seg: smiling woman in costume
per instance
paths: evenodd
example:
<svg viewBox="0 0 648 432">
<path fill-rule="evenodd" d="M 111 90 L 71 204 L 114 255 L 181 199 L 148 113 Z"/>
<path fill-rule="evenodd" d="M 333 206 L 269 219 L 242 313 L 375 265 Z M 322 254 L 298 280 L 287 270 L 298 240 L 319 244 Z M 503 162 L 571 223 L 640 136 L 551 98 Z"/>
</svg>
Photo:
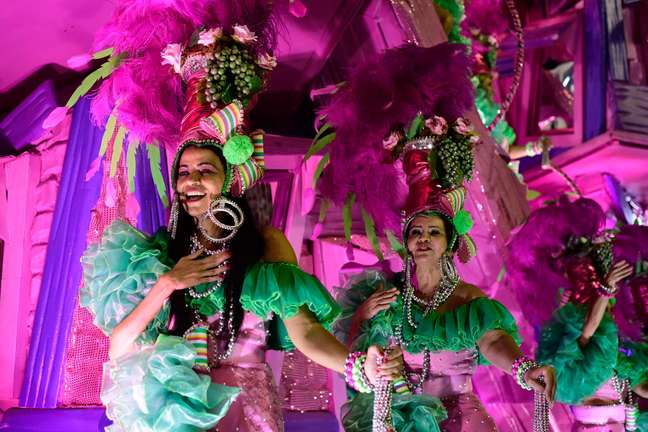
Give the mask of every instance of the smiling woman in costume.
<svg viewBox="0 0 648 432">
<path fill-rule="evenodd" d="M 102 86 L 99 96 L 117 92 L 114 114 L 135 136 L 167 143 L 179 142 L 172 168 L 173 200 L 168 230 L 149 237 L 120 220 L 107 228 L 100 242 L 89 247 L 82 258 L 85 279 L 80 302 L 94 314 L 94 323 L 110 336 L 110 360 L 102 397 L 114 430 L 143 431 L 209 430 L 234 431 L 283 431 L 283 419 L 274 379 L 265 359 L 266 349 L 298 349 L 315 362 L 339 372 L 355 372 L 359 388 L 369 391 L 378 378 L 390 380 L 403 363 L 398 351 L 383 356 L 379 347 L 368 348 L 365 353 L 351 353 L 327 331 L 340 309 L 319 281 L 298 268 L 293 250 L 282 233 L 269 227 L 256 227 L 244 194 L 262 177 L 264 169 L 263 131 L 248 132 L 246 111 L 276 63 L 270 52 L 269 9 L 267 2 L 244 1 L 222 2 L 195 2 L 183 9 L 172 5 L 149 5 L 134 22 L 135 2 L 122 2 L 107 31 L 125 36 L 113 40 L 122 44 L 132 36 L 129 47 L 140 55 L 122 64 Z M 127 109 L 150 100 L 161 102 L 158 116 Z M 159 74 L 165 77 L 159 84 L 177 93 L 167 94 L 148 79 Z M 171 20 L 166 27 L 155 21 L 146 32 L 146 21 L 163 18 Z M 180 113 L 172 111 L 177 108 L 176 97 L 185 99 Z M 156 74 L 147 75 L 138 62 L 143 62 Z M 157 61 L 151 58 L 157 45 Z"/>
<path fill-rule="evenodd" d="M 554 390 L 554 370 L 550 367 L 539 365 L 519 352 L 516 322 L 503 305 L 489 298 L 477 287 L 461 280 L 453 262 L 456 256 L 464 263 L 475 254 L 475 246 L 468 233 L 473 223 L 470 214 L 462 208 L 466 192 L 462 182 L 471 178 L 473 165 L 472 147 L 479 141 L 463 114 L 473 105 L 471 84 L 468 78 L 468 62 L 461 46 L 441 44 L 430 48 L 407 46 L 390 50 L 353 71 L 346 85 L 321 112 L 337 133 L 330 152 L 330 162 L 321 178 L 320 191 L 335 202 L 344 202 L 351 194 L 373 220 L 378 230 L 396 232 L 401 228 L 405 272 L 392 279 L 377 271 L 359 275 L 341 295 L 342 315 L 336 325 L 336 335 L 355 349 L 363 349 L 372 344 L 393 344 L 403 349 L 406 367 L 403 376 L 394 382 L 392 395 L 389 389 L 375 396 L 357 393 L 346 406 L 343 423 L 347 431 L 389 430 L 392 426 L 398 431 L 492 431 L 496 427 L 473 391 L 471 377 L 477 365 L 489 362 L 513 376 L 522 387 L 544 393 L 551 402 Z"/>
<path fill-rule="evenodd" d="M 507 277 L 529 322 L 538 330 L 537 357 L 556 366 L 558 380 L 556 399 L 570 406 L 574 419 L 573 432 L 617 432 L 648 429 L 648 414 L 638 415 L 635 394 L 648 397 L 648 294 L 648 264 L 643 257 L 648 256 L 648 226 L 626 226 L 612 232 L 603 230 L 606 216 L 602 208 L 592 199 L 580 198 L 572 202 L 566 196 L 533 212 L 526 223 L 511 239 Z"/>
</svg>

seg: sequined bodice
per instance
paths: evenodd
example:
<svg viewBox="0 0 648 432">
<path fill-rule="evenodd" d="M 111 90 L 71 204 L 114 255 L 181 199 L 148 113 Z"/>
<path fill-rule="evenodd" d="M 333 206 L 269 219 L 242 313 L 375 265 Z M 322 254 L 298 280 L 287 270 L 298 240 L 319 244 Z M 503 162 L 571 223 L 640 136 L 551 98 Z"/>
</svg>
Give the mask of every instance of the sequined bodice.
<svg viewBox="0 0 648 432">
<path fill-rule="evenodd" d="M 477 361 L 477 351 L 472 350 L 430 352 L 430 373 L 428 378 L 423 387 L 423 393 L 438 397 L 442 397 L 472 392 L 472 388 L 471 377 L 476 367 Z M 420 372 L 423 362 L 423 354 L 413 354 L 405 352 L 404 358 L 408 365 L 416 371 Z"/>
<path fill-rule="evenodd" d="M 267 340 L 268 336 L 266 322 L 262 320 L 252 313 L 245 312 L 239 334 L 230 357 L 219 363 L 223 365 L 235 365 L 241 367 L 257 364 L 265 364 L 265 352 L 267 349 Z M 210 360 L 214 361 L 215 355 L 214 347 L 209 345 L 209 352 Z M 215 315 L 209 318 L 210 323 L 217 321 L 219 315 Z"/>
</svg>

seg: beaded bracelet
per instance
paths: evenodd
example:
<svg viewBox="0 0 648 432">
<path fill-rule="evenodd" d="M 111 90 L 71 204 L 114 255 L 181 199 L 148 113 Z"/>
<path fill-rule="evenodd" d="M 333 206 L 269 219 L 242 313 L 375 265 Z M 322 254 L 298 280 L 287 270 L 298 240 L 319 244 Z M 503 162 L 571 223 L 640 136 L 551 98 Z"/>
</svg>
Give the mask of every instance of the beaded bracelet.
<svg viewBox="0 0 648 432">
<path fill-rule="evenodd" d="M 521 356 L 515 359 L 511 367 L 511 374 L 515 377 L 516 381 L 520 387 L 526 390 L 532 390 L 532 388 L 524 379 L 527 372 L 531 369 L 538 367 L 539 365 L 534 361 L 525 356 Z"/>
<path fill-rule="evenodd" d="M 364 364 L 366 360 L 366 355 L 363 354 L 356 362 L 354 365 L 354 378 L 356 378 L 356 382 L 358 387 L 358 391 L 362 393 L 370 393 L 374 390 L 374 386 L 371 383 L 367 376 L 365 371 Z"/>
<path fill-rule="evenodd" d="M 605 297 L 613 297 L 617 294 L 617 289 L 613 289 L 601 283 L 599 283 L 597 289 L 599 293 L 600 294 Z"/>
<path fill-rule="evenodd" d="M 345 362 L 345 380 L 350 387 L 362 393 L 368 393 L 372 392 L 373 388 L 364 370 L 364 364 L 366 360 L 366 355 L 361 352 L 353 352 L 348 355 Z"/>
<path fill-rule="evenodd" d="M 353 371 L 356 360 L 364 353 L 360 352 L 351 352 L 347 357 L 345 361 L 345 380 L 350 387 L 357 390 L 358 386 L 354 378 Z"/>
</svg>

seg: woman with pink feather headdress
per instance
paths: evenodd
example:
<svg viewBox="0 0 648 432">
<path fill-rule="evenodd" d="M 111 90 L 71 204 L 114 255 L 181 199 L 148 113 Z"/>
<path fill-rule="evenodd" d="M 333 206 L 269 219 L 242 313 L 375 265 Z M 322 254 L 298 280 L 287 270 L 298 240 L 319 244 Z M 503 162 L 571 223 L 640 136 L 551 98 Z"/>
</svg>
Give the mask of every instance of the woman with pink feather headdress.
<svg viewBox="0 0 648 432">
<path fill-rule="evenodd" d="M 516 293 L 524 315 L 538 331 L 537 358 L 555 365 L 558 379 L 556 400 L 570 405 L 575 419 L 573 431 L 620 432 L 626 430 L 648 430 L 648 419 L 645 414 L 638 418 L 633 395 L 648 396 L 648 265 L 644 258 L 648 253 L 648 226 L 625 226 L 613 231 L 602 231 L 606 215 L 597 203 L 589 199 L 581 198 L 572 203 L 565 197 L 558 201 L 533 212 L 525 224 L 510 241 L 507 279 Z"/>
<path fill-rule="evenodd" d="M 375 344 L 402 348 L 406 364 L 402 375 L 391 384 L 383 382 L 374 394 L 355 394 L 344 408 L 343 423 L 347 431 L 385 430 L 422 431 L 491 431 L 497 428 L 472 390 L 471 377 L 477 364 L 489 362 L 514 376 L 521 386 L 545 394 L 551 402 L 555 383 L 553 368 L 536 363 L 520 353 L 516 323 L 503 305 L 486 297 L 478 287 L 461 280 L 454 263 L 455 256 L 465 263 L 477 252 L 469 233 L 473 223 L 471 216 L 463 207 L 466 191 L 463 180 L 471 180 L 473 165 L 472 149 L 480 141 L 463 114 L 472 107 L 473 99 L 467 58 L 462 45 L 440 44 L 430 48 L 407 46 L 389 50 L 354 70 L 346 84 L 321 112 L 336 133 L 330 149 L 330 162 L 325 168 L 319 183 L 319 192 L 339 205 L 356 201 L 377 231 L 395 239 L 394 232 L 402 233 L 403 274 L 390 278 L 379 272 L 364 273 L 339 295 L 343 313 L 335 326 L 337 336 L 356 349 Z"/>
<path fill-rule="evenodd" d="M 114 431 L 283 431 L 283 419 L 274 379 L 265 359 L 266 349 L 299 350 L 319 364 L 354 377 L 358 389 L 369 391 L 378 378 L 391 380 L 403 362 L 398 350 L 385 355 L 377 345 L 352 354 L 327 331 L 340 309 L 320 283 L 297 267 L 295 254 L 282 232 L 255 224 L 244 193 L 264 175 L 263 131 L 249 131 L 247 113 L 276 63 L 272 53 L 274 37 L 270 2 L 252 0 L 132 1 L 121 1 L 113 18 L 99 34 L 99 47 L 112 56 L 96 78 L 113 70 L 101 86 L 93 102 L 93 112 L 98 121 L 115 121 L 133 140 L 166 146 L 176 152 L 170 176 L 174 195 L 168 227 L 151 237 L 118 220 L 106 229 L 100 242 L 89 247 L 82 258 L 84 280 L 80 303 L 92 312 L 95 324 L 110 336 L 110 359 L 101 395 Z"/>
</svg>

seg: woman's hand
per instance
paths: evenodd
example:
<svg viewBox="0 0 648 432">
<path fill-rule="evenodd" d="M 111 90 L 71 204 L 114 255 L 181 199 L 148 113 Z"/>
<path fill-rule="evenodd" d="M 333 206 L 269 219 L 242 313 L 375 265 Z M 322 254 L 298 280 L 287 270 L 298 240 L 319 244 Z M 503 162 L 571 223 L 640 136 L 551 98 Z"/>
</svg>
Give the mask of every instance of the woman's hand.
<svg viewBox="0 0 648 432">
<path fill-rule="evenodd" d="M 173 290 L 180 290 L 196 286 L 203 283 L 215 282 L 224 278 L 229 268 L 228 260 L 231 256 L 228 250 L 206 257 L 201 257 L 202 251 L 198 251 L 190 255 L 181 258 L 172 269 L 161 277 Z"/>
<path fill-rule="evenodd" d="M 613 265 L 605 279 L 605 284 L 610 290 L 616 291 L 618 288 L 617 283 L 629 276 L 633 273 L 633 268 L 627 261 L 623 260 L 617 262 Z"/>
<path fill-rule="evenodd" d="M 392 303 L 396 301 L 399 292 L 395 287 L 387 290 L 383 290 L 383 284 L 381 283 L 376 291 L 361 304 L 354 314 L 353 319 L 360 323 L 370 319 L 380 312 L 389 308 Z"/>
<path fill-rule="evenodd" d="M 534 391 L 543 393 L 549 403 L 553 403 L 555 399 L 556 383 L 556 374 L 555 369 L 551 366 L 546 365 L 540 366 L 528 370 L 525 375 L 524 380 Z"/>
<path fill-rule="evenodd" d="M 645 381 L 635 386 L 633 390 L 636 394 L 645 399 L 648 399 L 648 381 Z"/>
<path fill-rule="evenodd" d="M 403 366 L 403 353 L 399 346 L 394 347 L 384 350 L 376 345 L 372 345 L 368 350 L 364 366 L 367 377 L 374 386 L 379 379 L 383 379 L 390 381 L 400 376 Z"/>
</svg>

